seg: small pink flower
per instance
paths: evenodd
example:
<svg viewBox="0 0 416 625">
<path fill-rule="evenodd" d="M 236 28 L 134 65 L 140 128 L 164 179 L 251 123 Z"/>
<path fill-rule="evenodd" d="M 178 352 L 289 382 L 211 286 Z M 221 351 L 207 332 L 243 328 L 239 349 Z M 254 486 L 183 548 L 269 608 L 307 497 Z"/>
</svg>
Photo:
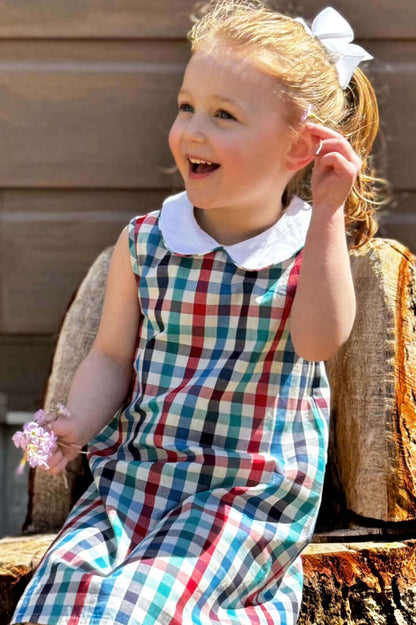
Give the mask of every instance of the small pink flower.
<svg viewBox="0 0 416 625">
<path fill-rule="evenodd" d="M 61 403 L 57 403 L 56 407 L 58 415 L 61 416 L 69 418 L 70 417 L 70 413 L 68 409 Z"/>
<path fill-rule="evenodd" d="M 23 432 L 26 434 L 30 436 L 38 436 L 42 434 L 43 430 L 42 426 L 40 426 L 34 421 L 32 421 L 25 424 L 24 423 Z"/>
<path fill-rule="evenodd" d="M 307 119 L 310 115 L 312 111 L 313 106 L 309 103 L 307 107 L 302 115 L 301 120 L 303 122 L 307 120 Z"/>
<path fill-rule="evenodd" d="M 24 460 L 19 464 L 18 472 L 22 472 L 27 461 L 31 467 L 42 466 L 48 467 L 48 460 L 56 449 L 58 437 L 49 429 L 45 429 L 36 421 L 27 422 L 23 427 L 23 431 L 16 432 L 12 438 L 12 440 L 15 446 L 24 450 Z M 33 418 L 42 420 L 42 416 L 38 411 Z"/>
<path fill-rule="evenodd" d="M 34 415 L 34 421 L 39 425 L 43 425 L 47 423 L 48 422 L 47 420 L 45 411 L 43 409 L 39 409 Z"/>
<path fill-rule="evenodd" d="M 23 442 L 26 440 L 24 436 L 23 432 L 19 431 L 13 435 L 12 440 L 16 447 L 22 447 Z"/>
</svg>

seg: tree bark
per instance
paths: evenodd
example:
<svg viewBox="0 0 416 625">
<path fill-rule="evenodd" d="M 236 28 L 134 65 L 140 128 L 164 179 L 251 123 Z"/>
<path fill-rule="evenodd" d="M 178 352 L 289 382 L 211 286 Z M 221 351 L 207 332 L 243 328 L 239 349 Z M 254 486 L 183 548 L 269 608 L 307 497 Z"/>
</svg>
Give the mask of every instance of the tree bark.
<svg viewBox="0 0 416 625">
<path fill-rule="evenodd" d="M 351 260 L 357 299 L 357 314 L 354 326 L 348 341 L 327 365 L 332 393 L 331 416 L 330 470 L 341 489 L 340 498 L 344 500 L 348 510 L 359 516 L 383 522 L 409 521 L 416 519 L 416 323 L 416 290 L 414 257 L 405 247 L 394 241 L 375 239 L 362 250 L 352 256 Z"/>
<path fill-rule="evenodd" d="M 416 539 L 407 542 L 387 543 L 352 543 L 325 545 L 313 544 L 308 547 L 303 558 L 305 579 L 303 603 L 298 625 L 411 625 L 416 623 Z"/>
</svg>

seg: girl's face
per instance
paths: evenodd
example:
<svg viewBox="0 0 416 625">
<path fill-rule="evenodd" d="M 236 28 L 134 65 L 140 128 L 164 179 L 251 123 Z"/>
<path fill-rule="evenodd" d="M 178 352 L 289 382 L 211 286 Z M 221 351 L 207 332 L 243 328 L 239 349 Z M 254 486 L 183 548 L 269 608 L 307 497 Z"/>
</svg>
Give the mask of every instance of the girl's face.
<svg viewBox="0 0 416 625">
<path fill-rule="evenodd" d="M 277 83 L 270 77 L 260 72 L 250 62 L 219 48 L 211 52 L 197 51 L 188 64 L 178 98 L 179 110 L 169 136 L 169 144 L 179 170 L 182 175 L 190 202 L 198 208 L 210 210 L 221 209 L 238 210 L 241 216 L 254 210 L 267 212 L 272 219 L 280 215 L 282 194 L 291 174 L 287 168 L 286 156 L 291 144 L 291 137 L 285 117 L 284 105 L 279 96 Z"/>
</svg>

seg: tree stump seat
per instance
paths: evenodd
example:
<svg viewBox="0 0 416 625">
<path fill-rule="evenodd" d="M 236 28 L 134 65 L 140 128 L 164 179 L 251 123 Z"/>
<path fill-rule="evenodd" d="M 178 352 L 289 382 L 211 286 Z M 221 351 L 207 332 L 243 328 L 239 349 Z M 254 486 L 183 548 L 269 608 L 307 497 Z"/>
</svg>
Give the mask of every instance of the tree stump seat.
<svg viewBox="0 0 416 625">
<path fill-rule="evenodd" d="M 416 305 L 415 258 L 405 247 L 395 241 L 374 238 L 365 248 L 350 255 L 357 297 L 357 316 L 350 338 L 334 358 L 327 363 L 332 392 L 330 449 L 324 492 L 315 541 L 304 551 L 305 591 L 299 625 L 409 625 L 416 622 Z M 81 456 L 71 463 L 64 475 L 52 476 L 31 469 L 29 484 L 29 509 L 21 536 L 0 539 L 0 625 L 8 625 L 16 603 L 46 548 L 50 545 L 74 503 L 90 479 L 85 460 Z M 66 400 L 73 375 L 92 344 L 98 327 L 112 248 L 107 248 L 97 259 L 88 272 L 67 312 L 59 335 L 43 406 L 50 407 Z"/>
<path fill-rule="evenodd" d="M 305 577 L 303 604 L 298 625 L 409 625 L 416 622 L 416 539 L 390 543 L 381 542 L 311 543 L 302 555 Z M 8 624 L 18 600 L 42 556 L 54 539 L 55 534 L 39 534 L 30 536 L 3 538 L 0 542 L 0 625 Z"/>
</svg>

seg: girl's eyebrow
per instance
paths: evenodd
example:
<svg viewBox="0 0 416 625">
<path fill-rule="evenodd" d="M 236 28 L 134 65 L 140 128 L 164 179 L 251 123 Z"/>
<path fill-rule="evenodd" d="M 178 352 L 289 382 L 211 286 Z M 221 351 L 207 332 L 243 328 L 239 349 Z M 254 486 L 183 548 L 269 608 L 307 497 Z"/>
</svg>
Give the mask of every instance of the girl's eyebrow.
<svg viewBox="0 0 416 625">
<path fill-rule="evenodd" d="M 213 98 L 220 101 L 241 108 L 248 108 L 247 104 L 242 103 L 237 100 L 223 96 L 215 94 L 214 93 Z"/>
<path fill-rule="evenodd" d="M 223 96 L 218 94 L 214 94 L 211 96 L 213 100 L 219 101 L 239 107 L 241 109 L 250 109 L 251 107 L 246 103 L 242 103 L 237 100 Z M 183 88 L 180 88 L 178 94 L 181 95 L 190 96 L 191 94 L 189 91 Z"/>
</svg>

